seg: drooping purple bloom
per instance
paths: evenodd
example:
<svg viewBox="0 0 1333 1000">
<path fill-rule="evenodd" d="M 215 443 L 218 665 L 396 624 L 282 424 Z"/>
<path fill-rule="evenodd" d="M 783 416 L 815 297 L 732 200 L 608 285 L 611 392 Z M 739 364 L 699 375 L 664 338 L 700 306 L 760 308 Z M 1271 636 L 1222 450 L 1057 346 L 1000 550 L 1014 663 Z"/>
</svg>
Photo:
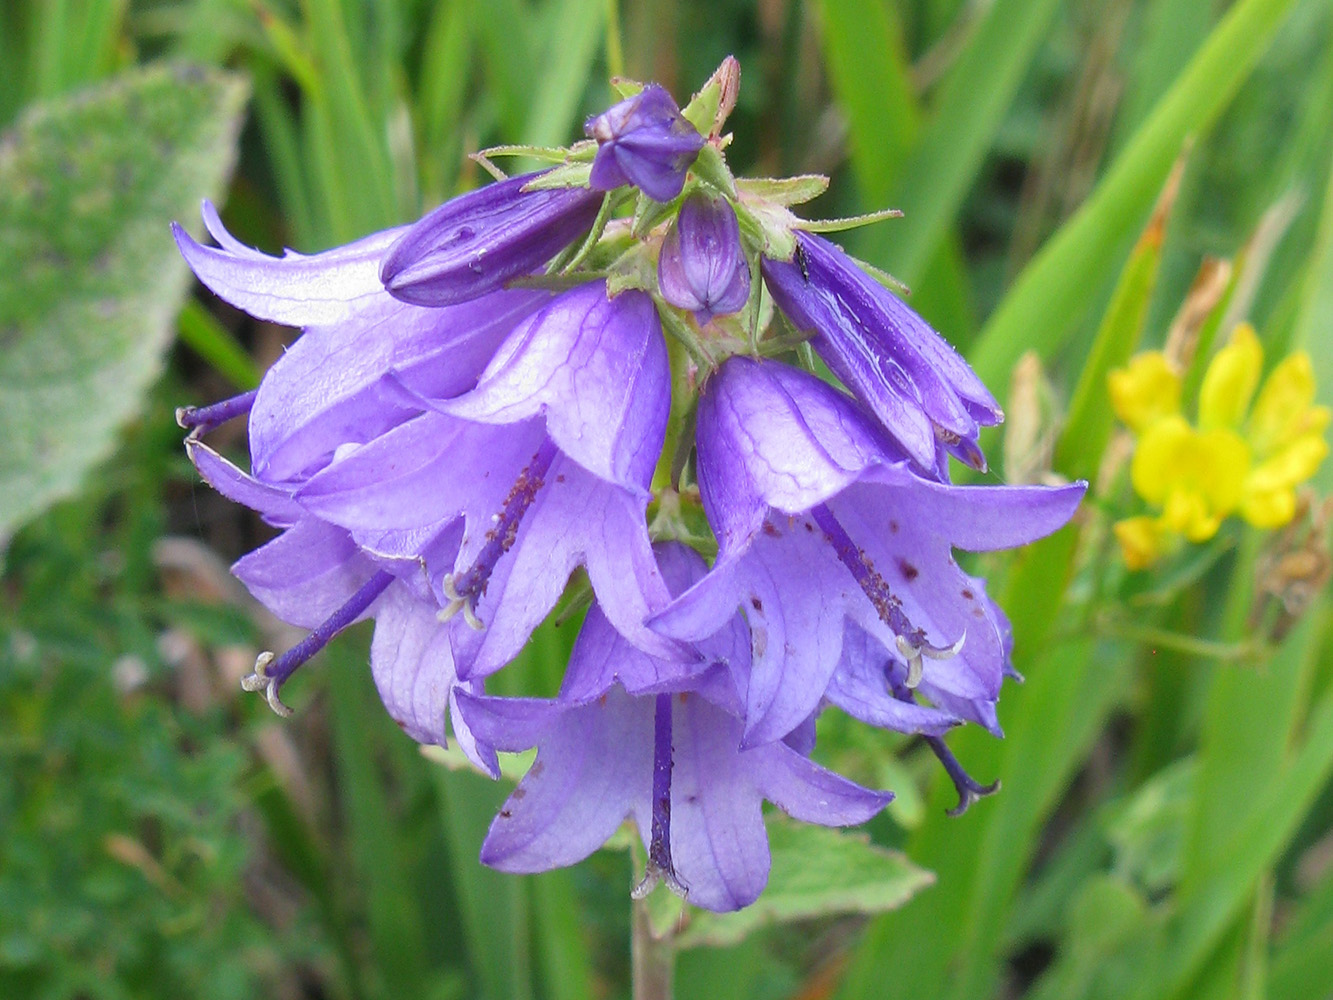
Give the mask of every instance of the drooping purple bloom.
<svg viewBox="0 0 1333 1000">
<path fill-rule="evenodd" d="M 187 442 L 191 456 L 203 478 L 226 496 L 258 511 L 268 522 L 283 529 L 277 537 L 237 561 L 231 569 L 257 600 L 283 621 L 312 631 L 301 643 L 277 656 L 264 652 L 242 686 L 265 694 L 275 711 L 287 714 L 278 694 L 285 681 L 340 630 L 367 617 L 376 619 L 371 652 L 371 672 L 387 711 L 410 736 L 420 742 L 446 745 L 450 727 L 461 748 L 478 766 L 498 774 L 494 749 L 478 743 L 457 714 L 455 699 L 458 690 L 483 691 L 480 682 L 460 680 L 454 666 L 447 625 L 439 622 L 437 602 L 421 580 L 416 561 L 374 557 L 358 546 L 347 531 L 309 514 L 292 497 L 293 485 L 265 483 L 234 466 L 193 437 Z"/>
<path fill-rule="evenodd" d="M 711 633 L 736 605 L 744 608 L 753 636 L 754 662 L 747 697 L 744 746 L 780 740 L 814 711 L 822 698 L 855 680 L 833 674 L 845 657 L 844 639 L 849 621 L 901 669 L 902 683 L 951 715 L 995 727 L 993 708 L 1008 661 L 1004 637 L 992 603 L 952 559 L 952 548 L 981 551 L 1026 544 L 1067 522 L 1086 487 L 955 487 L 922 477 L 899 455 L 894 455 L 852 401 L 810 375 L 780 364 L 733 357 L 709 380 L 701 396 L 697 423 L 698 477 L 706 512 L 721 549 L 711 573 L 650 623 L 664 633 L 686 641 Z"/>
<path fill-rule="evenodd" d="M 631 291 L 608 300 L 604 281 L 563 293 L 510 332 L 473 390 L 448 400 L 415 397 L 426 412 L 367 443 L 309 479 L 295 496 L 305 509 L 348 530 L 362 547 L 384 556 L 419 557 L 439 602 L 481 628 L 454 628 L 454 652 L 464 676 L 481 676 L 506 665 L 557 601 L 573 569 L 582 564 L 607 615 L 632 640 L 663 655 L 678 654 L 678 647 L 643 626 L 644 618 L 665 603 L 665 592 L 651 554 L 644 517 L 650 478 L 662 445 L 669 405 L 668 360 L 655 309 L 647 294 Z M 457 544 L 433 543 L 448 525 L 458 525 Z"/>
<path fill-rule="evenodd" d="M 632 184 L 659 203 L 671 201 L 681 193 L 687 173 L 706 140 L 682 114 L 669 93 L 657 84 L 649 84 L 639 93 L 615 105 L 585 124 L 585 133 L 600 143 L 592 165 L 590 181 L 593 190 L 607 191 L 625 184 Z"/>
<path fill-rule="evenodd" d="M 440 306 L 465 302 L 502 287 L 506 282 L 540 268 L 560 250 L 590 229 L 602 199 L 601 193 L 582 188 L 524 189 L 538 174 L 528 174 L 489 185 L 447 201 L 406 230 L 390 248 L 379 273 L 385 287 L 398 299 L 422 306 Z"/>
<path fill-rule="evenodd" d="M 724 200 L 696 192 L 684 200 L 678 216 L 664 238 L 659 259 L 659 288 L 664 299 L 673 306 L 693 312 L 701 326 L 716 316 L 737 312 L 747 303 L 750 291 L 750 269 L 741 244 L 739 226 L 733 208 Z"/>
<path fill-rule="evenodd" d="M 733 607 L 730 618 L 699 644 L 700 662 L 686 671 L 677 663 L 655 659 L 630 645 L 595 607 L 589 614 L 571 657 L 559 698 L 551 700 L 459 696 L 460 712 L 479 739 L 502 750 L 539 749 L 534 765 L 494 821 L 482 849 L 482 861 L 507 872 L 536 872 L 577 862 L 601 846 L 627 817 L 634 819 L 649 855 L 652 874 L 666 879 L 693 904 L 717 911 L 734 910 L 754 902 L 767 881 L 770 859 L 760 803 L 766 798 L 799 819 L 831 826 L 865 822 L 889 801 L 891 795 L 869 791 L 824 769 L 782 741 L 740 750 L 742 702 L 736 690 L 745 686 L 749 656 L 744 629 Z M 662 571 L 673 591 L 682 591 L 704 574 L 702 559 L 682 545 L 659 546 Z"/>
<path fill-rule="evenodd" d="M 409 548 L 457 548 L 458 531 L 406 539 L 386 529 L 376 535 L 376 550 L 359 546 L 347 530 L 313 515 L 293 498 L 305 481 L 363 445 L 424 412 L 414 394 L 445 399 L 471 389 L 513 327 L 552 298 L 548 291 L 497 291 L 462 305 L 428 309 L 396 301 L 379 285 L 378 259 L 397 233 L 391 232 L 312 257 L 292 254 L 273 259 L 243 246 L 226 232 L 211 205 L 205 205 L 205 221 L 221 248 L 202 247 L 179 230 L 181 249 L 202 280 L 228 301 L 268 318 L 306 325 L 303 334 L 266 374 L 258 390 L 216 406 L 181 414 L 193 431 L 186 445 L 202 476 L 223 494 L 254 509 L 283 533 L 237 562 L 232 570 L 253 595 L 282 620 L 312 630 L 309 637 L 277 657 L 265 653 L 246 685 L 265 692 L 276 711 L 284 709 L 277 696 L 282 683 L 339 629 L 368 616 L 377 620 L 371 668 L 390 714 L 421 742 L 445 743 L 446 709 L 456 681 L 447 628 L 437 620 L 438 604 Z M 248 414 L 252 475 L 234 467 L 197 438 L 223 420 Z M 494 760 L 455 725 L 461 745 L 481 764 Z"/>
<path fill-rule="evenodd" d="M 971 466 L 984 470 L 986 462 L 977 444 L 978 425 L 994 425 L 1003 418 L 999 405 L 967 364 L 918 314 L 867 274 L 836 245 L 814 234 L 797 232 L 797 257 L 790 262 L 763 258 L 762 273 L 778 307 L 799 330 L 813 333 L 812 346 L 833 372 L 861 400 L 921 470 L 935 470 L 941 479 L 947 478 L 946 453 L 952 453 Z"/>
</svg>

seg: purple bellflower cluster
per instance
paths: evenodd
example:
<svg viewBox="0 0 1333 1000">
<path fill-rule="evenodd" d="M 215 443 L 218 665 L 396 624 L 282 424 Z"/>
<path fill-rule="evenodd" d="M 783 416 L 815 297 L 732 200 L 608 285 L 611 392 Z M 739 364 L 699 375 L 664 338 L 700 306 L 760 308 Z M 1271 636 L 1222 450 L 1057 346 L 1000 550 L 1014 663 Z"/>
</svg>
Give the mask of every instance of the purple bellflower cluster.
<svg viewBox="0 0 1333 1000">
<path fill-rule="evenodd" d="M 624 100 L 587 123 L 588 141 L 548 153 L 549 170 L 501 181 L 448 201 L 416 223 L 313 256 L 268 257 L 237 242 L 205 203 L 212 248 L 175 229 L 181 251 L 202 283 L 254 317 L 303 329 L 255 392 L 179 414 L 199 474 L 226 496 L 259 512 L 279 533 L 233 568 L 257 600 L 310 635 L 280 655 L 262 654 L 244 684 L 285 715 L 281 686 L 341 628 L 373 618 L 371 670 L 388 712 L 414 740 L 443 746 L 450 737 L 477 767 L 498 777 L 499 753 L 536 749 L 535 762 L 496 819 L 482 848 L 482 861 L 504 871 L 535 872 L 580 861 L 632 818 L 648 856 L 642 891 L 660 880 L 698 906 L 731 911 L 755 901 L 769 876 L 763 800 L 813 824 L 858 825 L 890 800 L 814 763 L 815 719 L 832 706 L 872 725 L 924 738 L 957 786 L 960 810 L 989 791 L 967 775 L 941 739 L 952 727 L 972 721 L 999 735 L 996 705 L 1013 645 L 1004 614 L 952 555 L 1025 545 L 1069 520 L 1085 487 L 954 486 L 948 457 L 984 469 L 977 433 L 1003 417 L 995 399 L 951 347 L 895 294 L 789 210 L 823 189 L 822 178 L 736 180 L 725 166 L 723 125 L 735 99 L 739 70 L 729 58 L 683 112 L 660 86 L 624 85 Z M 510 663 L 559 602 L 576 607 L 589 605 L 557 696 L 546 700 L 489 695 L 486 679 Z M 242 415 L 249 420 L 249 472 L 203 443 L 205 432 Z M 842 385 L 813 375 L 812 348 Z"/>
</svg>

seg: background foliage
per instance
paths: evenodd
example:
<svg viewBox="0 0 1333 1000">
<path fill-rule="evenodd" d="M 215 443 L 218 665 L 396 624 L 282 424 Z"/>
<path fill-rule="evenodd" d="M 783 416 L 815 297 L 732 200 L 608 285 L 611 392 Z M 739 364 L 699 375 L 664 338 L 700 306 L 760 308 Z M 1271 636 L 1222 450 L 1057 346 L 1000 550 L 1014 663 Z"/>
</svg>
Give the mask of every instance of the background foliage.
<svg viewBox="0 0 1333 1000">
<path fill-rule="evenodd" d="M 900 800 L 869 829 L 875 844 L 907 853 L 884 857 L 882 896 L 868 905 L 836 880 L 866 859 L 776 870 L 767 913 L 684 927 L 678 993 L 714 997 L 1312 998 L 1333 996 L 1333 652 L 1324 525 L 1307 538 L 1235 528 L 1150 573 L 1126 574 L 1105 527 L 1130 507 L 1104 376 L 1139 346 L 1160 346 L 1205 257 L 1231 258 L 1234 275 L 1203 320 L 1200 355 L 1239 318 L 1254 321 L 1272 362 L 1296 345 L 1311 350 L 1326 400 L 1333 370 L 1333 5 L 1326 0 L 779 0 L 655 3 L 562 0 L 10 0 L 0 13 L 0 323 L 0 534 L 10 534 L 0 580 L 0 995 L 18 997 L 614 997 L 628 994 L 628 856 L 606 851 L 573 870 L 520 879 L 481 869 L 475 851 L 504 789 L 422 757 L 380 709 L 366 670 L 366 634 L 347 636 L 287 690 L 299 717 L 284 724 L 237 690 L 257 651 L 293 641 L 226 576 L 226 563 L 264 538 L 258 522 L 197 484 L 170 412 L 251 386 L 291 335 L 184 292 L 165 222 L 194 220 L 199 196 L 218 196 L 233 232 L 261 248 L 314 251 L 408 218 L 482 178 L 464 153 L 492 142 L 565 143 L 608 98 L 609 73 L 659 80 L 682 99 L 730 52 L 744 67 L 731 163 L 752 173 L 831 172 L 835 184 L 815 210 L 825 216 L 900 205 L 907 217 L 853 235 L 852 248 L 913 286 L 912 303 L 968 354 L 1010 411 L 1008 438 L 989 442 L 998 477 L 1101 476 L 1081 522 L 1014 558 L 985 561 L 1014 623 L 1024 685 L 1009 687 L 999 705 L 1006 740 L 971 731 L 950 740 L 972 773 L 1005 788 L 958 820 L 944 817 L 953 792 L 919 745 L 823 719 L 820 752 L 852 775 L 896 788 Z M 570 637 L 549 626 L 506 683 L 553 690 Z M 798 833 L 780 827 L 774 843 L 816 859 Z"/>
</svg>

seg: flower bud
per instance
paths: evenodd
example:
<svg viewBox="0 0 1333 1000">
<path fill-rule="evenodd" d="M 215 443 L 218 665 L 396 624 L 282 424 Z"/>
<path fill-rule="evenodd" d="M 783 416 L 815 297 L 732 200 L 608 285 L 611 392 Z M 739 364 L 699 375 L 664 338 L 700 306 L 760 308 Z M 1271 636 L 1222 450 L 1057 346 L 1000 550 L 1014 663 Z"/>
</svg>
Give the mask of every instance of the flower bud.
<svg viewBox="0 0 1333 1000">
<path fill-rule="evenodd" d="M 682 192 L 686 174 L 706 140 L 682 115 L 669 93 L 658 85 L 650 84 L 639 93 L 615 105 L 602 114 L 589 119 L 585 125 L 586 134 L 600 143 L 592 166 L 590 182 L 593 190 L 606 191 L 625 184 L 633 184 L 650 197 L 660 202 L 670 201 Z"/>
<path fill-rule="evenodd" d="M 923 469 L 935 468 L 944 475 L 942 449 L 983 470 L 985 461 L 976 443 L 978 426 L 998 423 L 1003 416 L 993 397 L 962 358 L 911 308 L 876 282 L 837 246 L 810 233 L 797 233 L 797 253 L 792 263 L 764 258 L 762 272 L 777 306 L 799 330 L 813 333 L 812 346 L 839 379 L 867 406 L 904 450 Z"/>
<path fill-rule="evenodd" d="M 381 266 L 380 277 L 388 291 L 399 300 L 423 306 L 444 306 L 469 301 L 501 287 L 506 281 L 532 272 L 591 227 L 601 201 L 601 195 L 585 188 L 522 189 L 537 175 L 529 174 L 493 184 L 449 200 L 409 228 L 390 249 Z"/>
<path fill-rule="evenodd" d="M 743 308 L 749 297 L 750 285 L 749 266 L 741 246 L 739 226 L 734 212 L 726 200 L 696 193 L 687 198 L 663 242 L 659 262 L 659 288 L 664 299 L 673 306 L 692 311 L 702 326 L 714 316 L 733 313 Z"/>
</svg>

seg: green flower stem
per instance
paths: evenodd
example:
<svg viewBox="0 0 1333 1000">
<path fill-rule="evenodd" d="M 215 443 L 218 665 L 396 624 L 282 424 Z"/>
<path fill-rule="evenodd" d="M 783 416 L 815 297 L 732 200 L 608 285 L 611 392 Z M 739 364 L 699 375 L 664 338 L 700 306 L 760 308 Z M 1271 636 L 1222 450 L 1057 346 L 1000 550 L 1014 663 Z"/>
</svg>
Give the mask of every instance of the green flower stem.
<svg viewBox="0 0 1333 1000">
<path fill-rule="evenodd" d="M 631 953 L 632 967 L 632 1000 L 672 1000 L 675 950 L 670 937 L 660 938 L 654 934 L 646 897 L 632 901 L 631 923 L 632 927 Z"/>
</svg>

